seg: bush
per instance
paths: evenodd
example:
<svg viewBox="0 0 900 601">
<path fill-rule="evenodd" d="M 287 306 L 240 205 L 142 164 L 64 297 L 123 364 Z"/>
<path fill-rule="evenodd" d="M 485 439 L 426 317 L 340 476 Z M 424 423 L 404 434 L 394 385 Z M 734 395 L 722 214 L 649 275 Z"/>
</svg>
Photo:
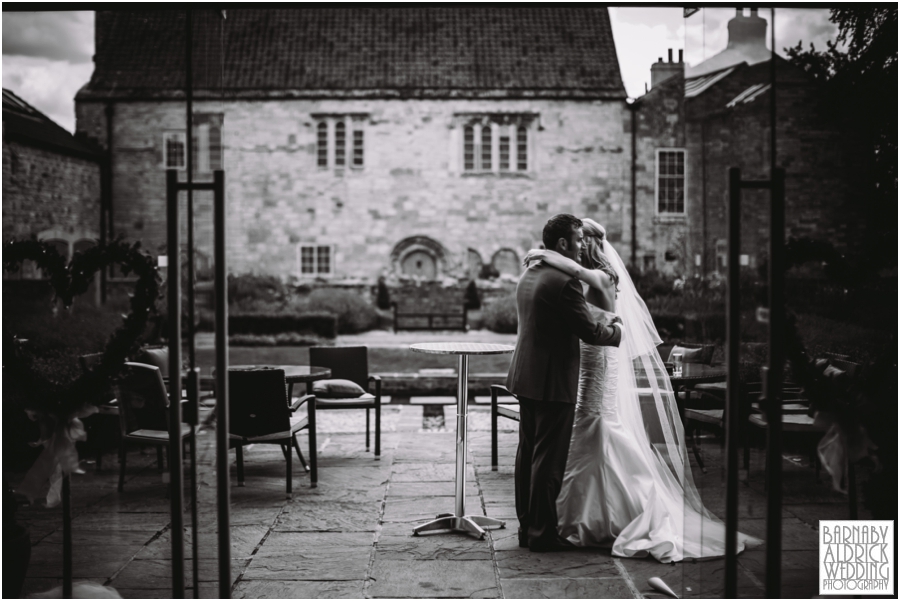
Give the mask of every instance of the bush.
<svg viewBox="0 0 900 601">
<path fill-rule="evenodd" d="M 379 318 L 376 309 L 354 292 L 337 289 L 316 289 L 310 294 L 305 303 L 308 310 L 312 312 L 329 312 L 337 317 L 337 332 L 341 334 L 350 334 L 370 330 L 378 324 Z"/>
<path fill-rule="evenodd" d="M 288 291 L 285 285 L 277 277 L 269 275 L 241 274 L 241 275 L 228 275 L 228 300 L 230 308 L 237 311 L 250 312 L 278 309 L 282 308 L 288 299 Z"/>
<path fill-rule="evenodd" d="M 229 316 L 229 335 L 247 334 L 258 335 L 275 335 L 292 332 L 299 334 L 312 334 L 328 338 L 335 338 L 337 331 L 335 314 L 323 312 L 309 312 L 307 313 L 236 313 Z"/>
<path fill-rule="evenodd" d="M 251 347 L 268 346 L 326 346 L 333 343 L 334 341 L 313 335 L 293 332 L 287 332 L 285 333 L 270 335 L 238 334 L 229 336 L 229 342 L 231 346 L 247 346 Z"/>
<path fill-rule="evenodd" d="M 391 302 L 390 293 L 386 284 L 384 276 L 378 278 L 377 286 L 376 305 L 378 309 L 387 310 L 391 308 Z"/>
<path fill-rule="evenodd" d="M 517 315 L 517 307 L 515 294 L 511 294 L 504 297 L 499 298 L 488 304 L 484 308 L 482 314 L 484 325 L 489 330 L 500 333 L 517 333 L 518 320 Z"/>
</svg>

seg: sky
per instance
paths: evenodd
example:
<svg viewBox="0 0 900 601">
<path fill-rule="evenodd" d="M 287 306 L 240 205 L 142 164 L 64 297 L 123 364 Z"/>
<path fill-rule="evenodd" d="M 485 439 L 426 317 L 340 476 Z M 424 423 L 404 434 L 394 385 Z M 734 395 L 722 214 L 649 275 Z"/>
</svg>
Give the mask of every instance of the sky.
<svg viewBox="0 0 900 601">
<path fill-rule="evenodd" d="M 57 11 L 53 12 L 2 12 L 3 39 L 2 84 L 69 131 L 75 128 L 74 95 L 90 78 L 93 68 L 91 57 L 94 51 L 94 20 L 92 11 Z M 736 14 L 732 8 L 705 8 L 685 20 L 681 6 L 658 7 L 611 7 L 609 12 L 621 70 L 627 94 L 633 98 L 642 95 L 650 80 L 650 66 L 661 57 L 666 60 L 669 47 L 677 61 L 678 50 L 683 48 L 685 63 L 695 65 L 723 50 L 727 43 L 727 22 Z M 776 13 L 776 51 L 783 54 L 783 49 L 803 40 L 804 48 L 812 41 L 817 49 L 825 49 L 827 40 L 836 39 L 837 28 L 828 21 L 828 11 L 823 9 L 778 9 Z M 763 7 L 758 14 L 769 21 L 772 10 Z"/>
</svg>

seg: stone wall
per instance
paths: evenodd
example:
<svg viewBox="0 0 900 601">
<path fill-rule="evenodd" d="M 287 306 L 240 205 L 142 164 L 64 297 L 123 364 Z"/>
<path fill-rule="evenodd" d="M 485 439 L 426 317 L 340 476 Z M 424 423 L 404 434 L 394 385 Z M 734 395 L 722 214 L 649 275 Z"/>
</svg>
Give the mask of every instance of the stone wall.
<svg viewBox="0 0 900 601">
<path fill-rule="evenodd" d="M 228 268 L 231 273 L 251 272 L 274 274 L 287 279 L 298 274 L 298 244 L 334 245 L 336 278 L 361 278 L 368 281 L 400 269 L 394 252 L 400 242 L 415 236 L 431 239 L 440 251 L 438 277 L 466 275 L 468 249 L 474 250 L 486 264 L 502 249 L 510 249 L 520 258 L 540 241 L 542 225 L 557 212 L 593 217 L 606 225 L 611 241 L 621 241 L 630 219 L 630 142 L 625 104 L 619 101 L 510 100 L 359 100 L 196 101 L 195 113 L 223 113 L 227 208 Z M 184 107 L 181 102 L 118 102 L 113 119 L 113 211 L 116 230 L 158 252 L 165 248 L 165 171 L 163 165 L 163 132 L 184 129 Z M 458 115 L 465 113 L 537 114 L 530 133 L 528 174 L 462 174 L 462 133 Z M 316 115 L 364 114 L 365 165 L 363 169 L 324 169 L 317 167 Z M 77 106 L 77 129 L 105 144 L 105 119 L 101 103 L 80 102 Z M 211 193 L 196 193 L 195 200 L 197 249 L 212 255 Z"/>
<path fill-rule="evenodd" d="M 48 237 L 67 239 L 71 244 L 81 239 L 99 237 L 100 215 L 100 167 L 97 163 L 3 139 L 3 236 L 5 240 L 50 232 Z"/>
</svg>

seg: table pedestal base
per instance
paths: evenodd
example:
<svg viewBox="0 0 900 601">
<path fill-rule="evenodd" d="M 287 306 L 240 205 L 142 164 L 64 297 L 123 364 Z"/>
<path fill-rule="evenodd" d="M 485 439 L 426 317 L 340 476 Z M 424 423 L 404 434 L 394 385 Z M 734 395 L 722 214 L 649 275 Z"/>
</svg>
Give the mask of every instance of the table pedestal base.
<svg viewBox="0 0 900 601">
<path fill-rule="evenodd" d="M 416 527 L 413 530 L 413 535 L 417 535 L 421 532 L 430 531 L 447 530 L 472 534 L 476 535 L 480 539 L 484 539 L 485 533 L 485 528 L 495 527 L 498 528 L 505 528 L 505 521 L 485 516 L 478 516 L 474 515 L 466 516 L 457 516 L 451 513 L 439 514 L 436 519 Z"/>
</svg>

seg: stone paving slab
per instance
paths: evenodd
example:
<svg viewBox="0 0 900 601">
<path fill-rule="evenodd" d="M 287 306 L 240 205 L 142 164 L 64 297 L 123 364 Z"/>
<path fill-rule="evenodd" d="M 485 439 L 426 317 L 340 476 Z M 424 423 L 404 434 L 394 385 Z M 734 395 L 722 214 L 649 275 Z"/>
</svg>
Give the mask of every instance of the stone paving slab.
<svg viewBox="0 0 900 601">
<path fill-rule="evenodd" d="M 454 512 L 455 506 L 455 500 L 453 496 L 445 496 L 441 497 L 390 497 L 386 500 L 383 521 L 388 522 L 423 522 L 435 518 L 438 514 Z M 473 491 L 469 490 L 465 500 L 466 514 L 484 515 L 481 505 L 481 497 L 471 496 Z"/>
<path fill-rule="evenodd" d="M 443 597 L 464 598 L 499 598 L 500 594 L 497 584 L 493 563 L 489 560 L 460 561 L 446 560 L 411 561 L 391 559 L 382 559 L 377 557 L 371 573 L 372 582 L 368 589 L 368 595 L 373 598 L 439 598 Z"/>
<path fill-rule="evenodd" d="M 373 503 L 365 504 L 361 503 L 327 502 L 288 507 L 278 518 L 274 530 L 278 532 L 294 531 L 299 532 L 320 532 L 324 531 L 341 532 L 374 532 L 377 524 L 378 514 L 380 509 L 379 504 Z"/>
<path fill-rule="evenodd" d="M 564 578 L 542 579 L 538 578 L 506 579 L 501 578 L 500 582 L 503 598 L 516 599 L 628 599 L 633 598 L 631 590 L 620 578 Z"/>
<path fill-rule="evenodd" d="M 487 540 L 481 540 L 462 534 L 425 534 L 418 536 L 412 536 L 412 528 L 408 528 L 409 535 L 401 536 L 388 536 L 383 530 L 376 546 L 378 557 L 390 560 L 455 560 L 460 561 L 483 560 L 492 560 L 491 546 Z"/>
<path fill-rule="evenodd" d="M 268 532 L 268 527 L 263 525 L 245 526 L 238 525 L 230 527 L 231 558 L 249 558 Z M 134 559 L 171 559 L 171 530 L 168 530 L 142 547 L 136 555 Z M 198 547 L 198 557 L 205 559 L 218 559 L 218 537 L 217 530 L 204 529 L 198 531 L 198 539 L 201 543 Z M 193 532 L 191 528 L 184 528 L 184 535 L 185 555 L 190 557 L 192 553 Z"/>
<path fill-rule="evenodd" d="M 424 463 L 394 463 L 391 477 L 392 489 L 397 483 L 455 482 L 455 464 L 439 464 L 428 462 Z M 467 464 L 466 478 L 468 482 L 476 482 L 476 477 L 474 466 Z"/>
<path fill-rule="evenodd" d="M 363 592 L 365 581 L 288 581 L 255 580 L 251 581 L 242 581 L 237 584 L 233 592 L 233 598 L 244 599 L 313 599 L 320 598 L 343 599 L 359 599 L 365 597 Z"/>
<path fill-rule="evenodd" d="M 585 550 L 581 549 L 577 550 L 551 553 L 534 553 L 526 549 L 517 547 L 510 551 L 499 550 L 495 552 L 498 571 L 501 578 L 525 577 L 530 578 L 550 577 L 557 578 L 577 578 L 581 577 L 592 578 L 613 578 L 621 576 L 608 551 Z"/>
<path fill-rule="evenodd" d="M 373 535 L 368 533 L 287 533 L 273 532 L 259 551 L 252 559 L 242 578 L 246 580 L 313 580 L 317 581 L 332 580 L 364 580 L 373 548 Z"/>
</svg>

